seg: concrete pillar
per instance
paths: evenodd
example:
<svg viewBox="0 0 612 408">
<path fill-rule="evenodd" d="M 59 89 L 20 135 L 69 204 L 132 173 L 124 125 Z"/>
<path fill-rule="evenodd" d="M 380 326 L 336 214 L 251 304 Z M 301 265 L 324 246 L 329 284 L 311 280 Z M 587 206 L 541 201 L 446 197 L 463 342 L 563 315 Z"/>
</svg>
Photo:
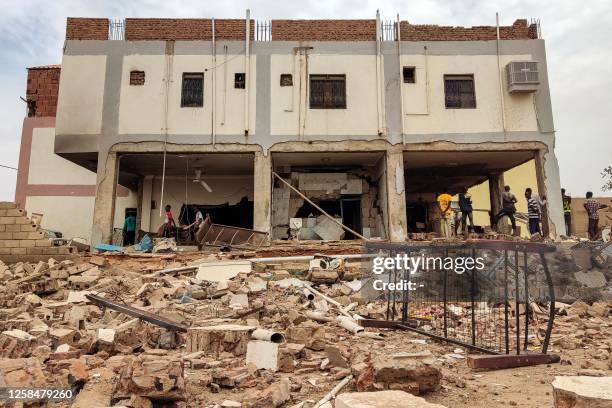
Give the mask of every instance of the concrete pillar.
<svg viewBox="0 0 612 408">
<path fill-rule="evenodd" d="M 391 242 L 402 242 L 406 240 L 407 236 L 407 221 L 403 156 L 402 150 L 387 150 L 385 159 L 386 165 L 385 174 L 386 172 L 386 180 L 388 232 L 388 237 Z"/>
<path fill-rule="evenodd" d="M 565 232 L 562 201 L 560 189 L 561 189 L 558 164 L 557 160 L 551 147 L 547 149 L 538 150 L 534 157 L 538 187 L 538 193 L 540 197 L 547 196 L 547 203 L 542 212 L 542 230 L 544 236 L 549 236 L 556 238 L 558 234 Z"/>
<path fill-rule="evenodd" d="M 255 152 L 254 157 L 254 200 L 253 229 L 258 231 L 271 232 L 271 216 L 272 184 L 272 165 L 271 154 L 266 155 L 262 152 Z"/>
<path fill-rule="evenodd" d="M 99 152 L 98 162 L 95 203 L 94 208 L 91 244 L 93 246 L 102 243 L 111 243 L 112 237 L 116 196 L 116 190 L 118 171 L 118 165 L 117 154 L 114 152 Z"/>
<path fill-rule="evenodd" d="M 151 232 L 151 204 L 152 200 L 153 180 L 154 176 L 145 176 L 142 182 L 142 203 L 141 207 L 139 211 L 141 215 L 141 224 L 140 228 L 144 231 Z"/>
<path fill-rule="evenodd" d="M 502 204 L 502 193 L 504 190 L 504 178 L 503 173 L 492 173 L 488 176 L 490 199 L 490 206 L 492 214 L 495 215 L 501 210 Z"/>
</svg>

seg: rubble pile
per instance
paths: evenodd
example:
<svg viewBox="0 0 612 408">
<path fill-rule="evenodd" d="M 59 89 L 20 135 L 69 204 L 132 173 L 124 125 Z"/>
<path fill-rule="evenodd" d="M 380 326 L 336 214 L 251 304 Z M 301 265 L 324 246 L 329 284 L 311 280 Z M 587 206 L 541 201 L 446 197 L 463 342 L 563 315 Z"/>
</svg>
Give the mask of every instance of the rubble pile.
<svg viewBox="0 0 612 408">
<path fill-rule="evenodd" d="M 386 305 L 364 296 L 360 262 L 320 254 L 310 261 L 251 261 L 240 258 L 253 253 L 233 251 L 229 253 L 154 254 L 146 258 L 125 254 L 85 255 L 73 260 L 0 264 L 0 384 L 9 387 L 47 387 L 72 389 L 75 396 L 68 407 L 142 407 L 165 406 L 188 407 L 358 407 L 463 406 L 456 402 L 486 389 L 465 364 L 466 349 L 409 332 L 361 327 L 359 318 L 385 319 Z M 609 335 L 612 325 L 609 302 L 602 301 L 589 304 L 580 301 L 570 304 L 558 303 L 557 325 L 551 341 L 552 351 L 567 353 L 555 374 L 608 378 L 612 365 Z M 457 328 L 470 316 L 471 306 L 457 302 L 448 305 Z M 582 395 L 565 382 L 554 389 L 556 395 Z M 543 332 L 547 319 L 533 307 L 534 323 Z M 439 311 L 429 306 L 429 328 L 433 328 Z M 546 385 L 552 402 L 552 377 Z M 529 341 L 538 346 L 537 335 Z"/>
</svg>

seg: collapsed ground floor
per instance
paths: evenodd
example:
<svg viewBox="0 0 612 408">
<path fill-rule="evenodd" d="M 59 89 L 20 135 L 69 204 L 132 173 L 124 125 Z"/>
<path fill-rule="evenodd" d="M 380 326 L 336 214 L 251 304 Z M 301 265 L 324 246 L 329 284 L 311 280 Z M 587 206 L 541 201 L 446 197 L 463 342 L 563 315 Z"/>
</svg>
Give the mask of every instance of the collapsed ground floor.
<svg viewBox="0 0 612 408">
<path fill-rule="evenodd" d="M 165 206 L 170 205 L 178 224 L 191 225 L 198 210 L 218 224 L 264 232 L 272 239 L 330 240 L 364 238 L 404 241 L 413 233 L 441 231 L 436 196 L 445 191 L 453 196 L 466 189 L 472 194 L 477 232 L 491 226 L 491 216 L 500 210 L 503 187 L 508 183 L 519 200 L 518 212 L 526 212 L 525 187 L 549 199 L 541 214 L 543 234 L 555 237 L 564 232 L 558 168 L 554 154 L 541 142 L 475 143 L 449 143 L 443 142 L 391 145 L 382 141 L 346 141 L 342 142 L 290 142 L 277 144 L 264 153 L 258 145 L 201 145 L 167 144 L 165 152 L 161 143 L 118 144 L 113 147 L 98 165 L 91 243 L 112 242 L 113 232 L 128 213 L 136 214 L 138 231 L 158 233 L 165 220 Z M 136 199 L 131 207 L 117 208 L 122 189 L 127 189 Z M 323 211 L 333 217 L 322 216 Z"/>
</svg>

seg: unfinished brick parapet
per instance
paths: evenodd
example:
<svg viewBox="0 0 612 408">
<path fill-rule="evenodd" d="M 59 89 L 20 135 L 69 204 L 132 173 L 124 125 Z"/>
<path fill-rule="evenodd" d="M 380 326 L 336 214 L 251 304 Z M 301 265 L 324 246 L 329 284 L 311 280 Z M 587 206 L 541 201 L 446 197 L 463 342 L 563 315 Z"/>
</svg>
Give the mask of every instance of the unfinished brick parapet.
<svg viewBox="0 0 612 408">
<path fill-rule="evenodd" d="M 125 40 L 130 41 L 153 40 L 204 40 L 208 41 L 212 40 L 212 19 L 179 19 L 157 18 L 127 18 L 125 21 Z M 245 19 L 215 19 L 215 40 L 244 40 L 245 36 Z M 254 40 L 254 21 L 251 19 L 250 32 L 250 39 Z"/>
<path fill-rule="evenodd" d="M 28 74 L 26 94 L 26 98 L 28 105 L 28 117 L 56 117 L 61 66 L 56 65 L 45 66 L 28 68 Z"/>
<path fill-rule="evenodd" d="M 413 25 L 403 20 L 400 24 L 401 41 L 483 41 L 496 39 L 496 26 L 455 27 L 432 25 Z M 537 28 L 535 24 L 528 25 L 527 20 L 523 19 L 519 19 L 514 22 L 512 26 L 500 26 L 500 38 L 503 40 L 538 39 Z"/>
<path fill-rule="evenodd" d="M 66 32 L 66 40 L 108 40 L 109 24 L 109 19 L 105 18 L 80 18 L 70 17 L 67 19 Z"/>
<path fill-rule="evenodd" d="M 272 39 L 276 41 L 376 41 L 376 20 L 272 20 Z"/>
</svg>

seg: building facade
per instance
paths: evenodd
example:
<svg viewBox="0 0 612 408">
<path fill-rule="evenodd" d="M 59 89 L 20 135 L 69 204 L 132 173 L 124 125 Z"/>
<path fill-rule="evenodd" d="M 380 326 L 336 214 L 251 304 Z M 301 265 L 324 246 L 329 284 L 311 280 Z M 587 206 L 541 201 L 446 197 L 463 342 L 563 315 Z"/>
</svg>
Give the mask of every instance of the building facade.
<svg viewBox="0 0 612 408">
<path fill-rule="evenodd" d="M 17 202 L 28 207 L 28 202 L 84 197 L 94 203 L 77 218 L 91 227 L 91 243 L 110 242 L 113 228 L 122 225 L 125 210 L 136 211 L 139 229 L 156 232 L 163 221 L 163 207 L 169 203 L 186 225 L 196 208 L 209 212 L 215 222 L 269 232 L 273 238 L 286 238 L 290 218 L 304 218 L 303 239 L 333 238 L 318 227 L 317 210 L 287 186 L 282 179 L 362 235 L 403 242 L 411 231 L 436 230 L 435 196 L 443 191 L 453 194 L 488 182 L 489 201 L 474 206 L 498 211 L 505 173 L 527 163 L 533 168 L 533 189 L 549 198 L 542 217 L 544 232 L 553 236 L 564 232 L 558 166 L 554 151 L 555 138 L 548 82 L 544 41 L 539 38 L 537 25 L 518 19 L 512 26 L 468 28 L 412 25 L 405 21 L 390 23 L 373 20 L 274 20 L 264 24 L 248 19 L 125 19 L 120 26 L 106 19 L 68 18 L 64 53 L 59 73 L 56 113 L 53 98 L 37 99 L 41 91 L 28 92 L 29 116 L 24 123 L 22 154 L 37 151 L 27 143 L 42 143 L 56 153 L 45 167 L 64 167 L 70 187 L 51 184 L 56 177 L 38 166 L 39 175 L 19 176 Z M 30 70 L 31 75 L 51 71 L 44 67 Z"/>
</svg>

